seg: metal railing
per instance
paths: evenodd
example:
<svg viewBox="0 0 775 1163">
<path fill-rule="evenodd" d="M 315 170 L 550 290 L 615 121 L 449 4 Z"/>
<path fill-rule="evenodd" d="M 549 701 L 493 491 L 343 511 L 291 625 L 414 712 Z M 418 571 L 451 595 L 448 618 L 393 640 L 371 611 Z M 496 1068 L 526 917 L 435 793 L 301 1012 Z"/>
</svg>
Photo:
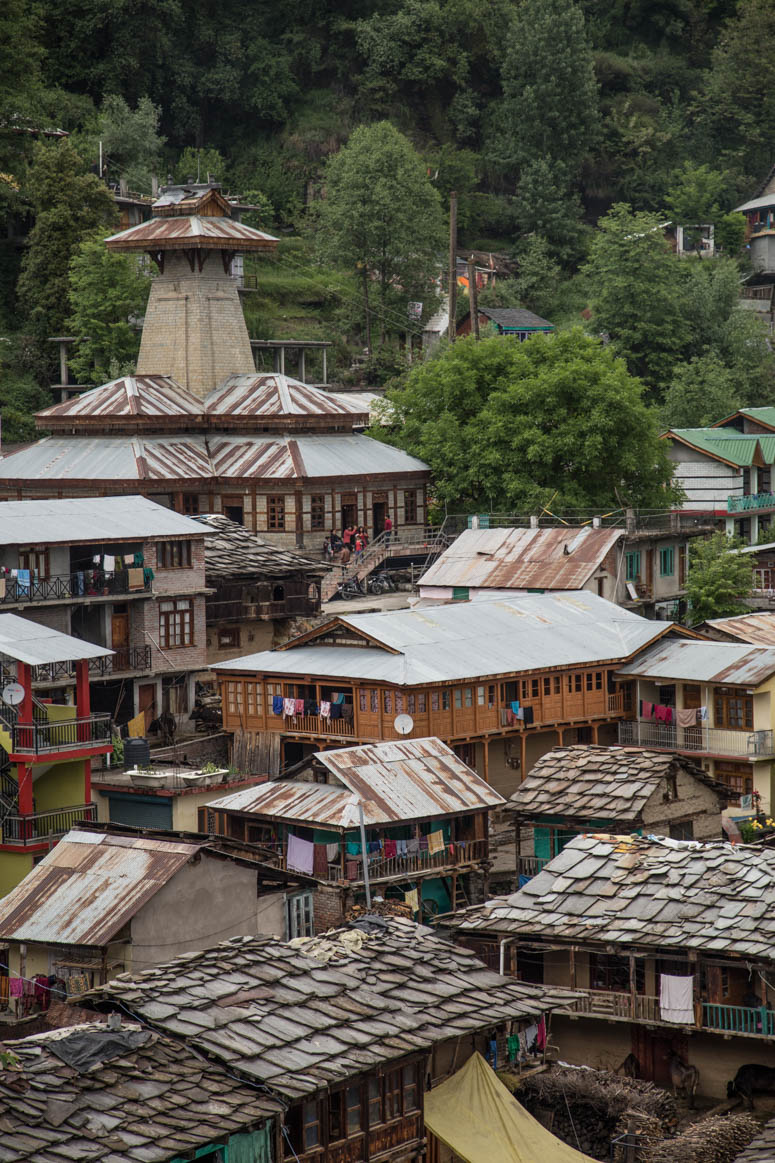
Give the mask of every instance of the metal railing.
<svg viewBox="0 0 775 1163">
<path fill-rule="evenodd" d="M 45 722 L 34 722 L 30 724 L 15 723 L 12 728 L 12 739 L 11 754 L 37 754 L 72 750 L 109 743 L 111 739 L 111 718 L 109 714 L 99 714 L 87 717 Z"/>
<path fill-rule="evenodd" d="M 661 750 L 682 751 L 750 757 L 765 757 L 775 755 L 775 745 L 773 741 L 773 731 L 768 729 L 755 731 L 720 729 L 700 724 L 685 728 L 641 721 L 623 721 L 618 724 L 618 741 L 620 745 L 637 745 Z"/>
<path fill-rule="evenodd" d="M 124 647 L 116 649 L 113 654 L 94 658 L 88 660 L 89 675 L 102 677 L 129 671 L 150 671 L 152 667 L 152 654 L 150 645 L 141 647 Z M 75 662 L 71 660 L 64 660 L 36 666 L 32 669 L 32 682 L 54 682 L 61 679 L 72 679 L 75 674 Z"/>
<path fill-rule="evenodd" d="M 727 507 L 727 513 L 745 512 L 775 507 L 775 493 L 769 492 L 763 492 L 755 494 L 742 496 L 728 496 Z"/>
<path fill-rule="evenodd" d="M 44 601 L 97 597 L 145 592 L 151 591 L 151 582 L 144 573 L 142 583 L 129 584 L 129 570 L 105 571 L 96 569 L 45 577 L 31 576 L 27 582 L 10 574 L 0 575 L 0 605 Z"/>
<path fill-rule="evenodd" d="M 752 1008 L 703 1002 L 703 1026 L 707 1028 L 745 1034 L 758 1034 L 770 1037 L 775 1034 L 775 1013 L 765 1007 Z"/>
<path fill-rule="evenodd" d="M 91 803 L 86 805 L 73 806 L 27 815 L 9 815 L 4 818 L 0 827 L 0 835 L 2 843 L 19 845 L 38 844 L 50 837 L 60 837 L 65 834 L 79 821 L 97 819 L 97 804 Z"/>
<path fill-rule="evenodd" d="M 444 534 L 441 527 L 434 526 L 415 531 L 408 529 L 381 533 L 370 542 L 357 562 L 354 555 L 346 566 L 333 564 L 321 582 L 321 596 L 323 601 L 327 601 L 335 594 L 342 583 L 356 578 L 360 581 L 389 557 L 423 553 L 430 555 L 440 552 L 450 544 L 453 539 Z"/>
</svg>

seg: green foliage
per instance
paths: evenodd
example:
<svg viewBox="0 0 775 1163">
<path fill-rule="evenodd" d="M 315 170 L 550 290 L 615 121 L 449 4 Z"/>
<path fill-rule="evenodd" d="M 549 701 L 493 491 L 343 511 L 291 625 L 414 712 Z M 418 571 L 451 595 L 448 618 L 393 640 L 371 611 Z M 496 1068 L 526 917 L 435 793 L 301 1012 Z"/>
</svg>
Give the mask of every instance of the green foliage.
<svg viewBox="0 0 775 1163">
<path fill-rule="evenodd" d="M 362 283 L 365 315 L 374 282 L 379 302 L 379 324 L 383 342 L 387 324 L 386 310 L 396 310 L 403 299 L 404 317 L 408 300 L 426 301 L 432 294 L 432 283 L 444 238 L 443 219 L 438 194 L 429 181 L 422 161 L 407 139 L 386 121 L 356 129 L 346 146 L 326 164 L 326 199 L 320 204 L 317 241 L 322 258 L 357 271 Z"/>
<path fill-rule="evenodd" d="M 730 212 L 717 218 L 715 224 L 715 245 L 731 257 L 739 255 L 744 245 L 747 225 L 745 217 L 742 213 Z"/>
<path fill-rule="evenodd" d="M 577 329 L 560 335 L 533 338 L 522 344 L 506 337 L 459 340 L 435 358 L 410 370 L 404 385 L 387 393 L 397 421 L 387 439 L 430 463 L 436 496 L 441 503 L 454 508 L 532 508 L 551 502 L 563 508 L 602 508 L 626 504 L 650 506 L 669 504 L 673 497 L 670 465 L 653 416 L 642 400 L 642 388 L 610 350 Z M 385 440 L 385 433 L 379 429 L 371 434 Z"/>
<path fill-rule="evenodd" d="M 141 336 L 136 322 L 144 315 L 151 285 L 151 277 L 146 265 L 138 256 L 108 252 L 101 232 L 81 243 L 70 265 L 69 282 L 72 313 L 67 323 L 69 331 L 80 338 L 70 364 L 79 382 L 99 384 L 120 374 L 133 374 Z"/>
<path fill-rule="evenodd" d="M 547 241 L 539 235 L 531 234 L 523 242 L 518 251 L 519 267 L 516 283 L 519 303 L 545 317 L 550 318 L 557 299 L 557 287 L 560 280 L 560 269 L 558 264 L 552 257 Z"/>
<path fill-rule="evenodd" d="M 131 109 L 123 97 L 112 93 L 104 99 L 99 116 L 99 131 L 103 149 L 103 164 L 110 179 L 126 178 L 129 188 L 135 192 L 150 194 L 152 186 L 152 174 L 157 173 L 161 151 L 166 140 L 158 133 L 161 110 L 146 96 L 139 98 L 135 110 Z M 96 157 L 98 145 L 94 142 L 93 147 Z"/>
<path fill-rule="evenodd" d="M 192 179 L 195 181 L 206 182 L 209 173 L 211 179 L 222 183 L 226 182 L 227 170 L 226 163 L 219 150 L 210 148 L 196 148 L 188 146 L 183 150 L 174 168 L 174 180 L 179 183 L 185 183 Z"/>
<path fill-rule="evenodd" d="M 607 333 L 617 353 L 624 357 L 631 372 L 642 378 L 651 389 L 658 390 L 670 380 L 674 363 L 679 360 L 689 340 L 689 330 L 683 314 L 683 277 L 680 263 L 672 254 L 656 215 L 633 213 L 629 205 L 617 204 L 600 222 L 591 244 L 586 271 L 589 277 L 595 331 Z"/>
<path fill-rule="evenodd" d="M 741 397 L 736 375 L 713 352 L 676 366 L 672 380 L 667 390 L 661 412 L 662 422 L 666 428 L 706 427 L 741 407 Z"/>
<path fill-rule="evenodd" d="M 686 160 L 682 167 L 673 174 L 673 182 L 666 198 L 667 206 L 676 223 L 680 225 L 715 223 L 720 214 L 720 209 L 727 184 L 724 175 L 706 165 L 698 165 Z"/>
<path fill-rule="evenodd" d="M 692 622 L 696 624 L 714 618 L 731 616 L 746 609 L 743 600 L 751 595 L 753 582 L 753 564 L 749 556 L 734 552 L 744 544 L 719 532 L 706 539 L 695 539 L 690 543 L 689 566 L 686 582 L 686 591 L 689 602 Z"/>
<path fill-rule="evenodd" d="M 68 273 L 70 263 L 81 241 L 97 228 L 115 222 L 117 210 L 108 190 L 96 176 L 88 172 L 82 160 L 68 140 L 36 144 L 26 183 L 26 193 L 35 214 L 35 224 L 30 234 L 17 287 L 17 291 L 26 326 L 41 338 L 61 334 L 69 312 L 69 294 Z"/>
<path fill-rule="evenodd" d="M 36 412 L 51 405 L 53 401 L 49 390 L 40 386 L 35 374 L 35 352 L 22 340 L 4 340 L 0 345 L 0 414 L 2 418 L 2 443 L 32 442 L 37 436 L 34 418 Z"/>
</svg>

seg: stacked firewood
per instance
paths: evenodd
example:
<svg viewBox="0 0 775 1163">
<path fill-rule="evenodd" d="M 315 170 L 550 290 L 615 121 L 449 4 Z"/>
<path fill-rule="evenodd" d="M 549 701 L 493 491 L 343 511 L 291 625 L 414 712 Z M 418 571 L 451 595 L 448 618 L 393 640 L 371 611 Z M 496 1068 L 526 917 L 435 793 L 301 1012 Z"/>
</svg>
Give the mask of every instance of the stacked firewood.
<svg viewBox="0 0 775 1163">
<path fill-rule="evenodd" d="M 750 1114 L 741 1113 L 708 1117 L 692 1124 L 676 1137 L 655 1145 L 638 1157 L 645 1163 L 731 1163 L 762 1128 Z"/>
<path fill-rule="evenodd" d="M 611 1144 L 628 1127 L 624 1115 L 636 1112 L 648 1125 L 648 1137 L 662 1138 L 673 1133 L 678 1121 L 676 1105 L 671 1095 L 651 1083 L 616 1075 L 607 1071 L 558 1067 L 550 1071 L 525 1077 L 515 1091 L 515 1095 L 524 1106 L 559 1138 L 583 1153 L 600 1160 L 610 1160 Z"/>
<path fill-rule="evenodd" d="M 373 900 L 370 910 L 364 905 L 358 904 L 354 905 L 346 912 L 346 921 L 356 920 L 366 915 L 391 916 L 397 916 L 411 919 L 413 914 L 410 906 L 396 899 L 385 899 L 383 900 Z"/>
</svg>

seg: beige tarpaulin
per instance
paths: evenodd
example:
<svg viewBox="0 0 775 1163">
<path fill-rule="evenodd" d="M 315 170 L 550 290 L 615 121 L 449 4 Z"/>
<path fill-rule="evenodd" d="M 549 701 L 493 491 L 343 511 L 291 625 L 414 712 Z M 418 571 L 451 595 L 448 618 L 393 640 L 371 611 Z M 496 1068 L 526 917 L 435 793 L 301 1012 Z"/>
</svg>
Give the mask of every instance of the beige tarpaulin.
<svg viewBox="0 0 775 1163">
<path fill-rule="evenodd" d="M 425 1094 L 424 1113 L 426 1126 L 460 1158 L 468 1163 L 594 1163 L 590 1158 L 557 1139 L 519 1104 L 479 1053 L 475 1053 L 453 1077 Z"/>
</svg>

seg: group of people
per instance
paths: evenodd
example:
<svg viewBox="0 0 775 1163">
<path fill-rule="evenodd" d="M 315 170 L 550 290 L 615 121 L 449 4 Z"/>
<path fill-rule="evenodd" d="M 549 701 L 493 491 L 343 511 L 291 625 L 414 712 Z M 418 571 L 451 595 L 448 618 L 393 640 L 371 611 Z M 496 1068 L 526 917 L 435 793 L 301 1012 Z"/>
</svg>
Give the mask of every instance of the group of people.
<svg viewBox="0 0 775 1163">
<path fill-rule="evenodd" d="M 332 562 L 336 558 L 341 566 L 346 567 L 352 559 L 357 565 L 361 560 L 369 542 L 369 537 L 365 526 L 361 525 L 357 527 L 353 524 L 349 524 L 343 528 L 341 536 L 333 529 L 323 543 L 323 558 L 328 562 Z M 392 519 L 386 514 L 384 525 L 385 532 L 390 536 L 392 532 Z"/>
</svg>

